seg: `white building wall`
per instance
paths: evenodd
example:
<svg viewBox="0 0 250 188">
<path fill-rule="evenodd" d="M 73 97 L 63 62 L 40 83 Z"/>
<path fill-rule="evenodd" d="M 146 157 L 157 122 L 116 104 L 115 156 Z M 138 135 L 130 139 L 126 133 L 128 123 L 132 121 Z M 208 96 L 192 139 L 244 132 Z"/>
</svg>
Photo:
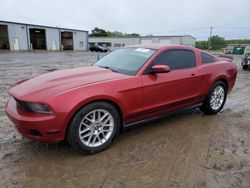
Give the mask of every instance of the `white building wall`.
<svg viewBox="0 0 250 188">
<path fill-rule="evenodd" d="M 83 38 L 84 44 L 83 45 L 84 49 L 82 50 L 87 51 L 88 49 L 88 41 L 89 37 L 88 36 L 88 32 L 83 32 Z"/>
<path fill-rule="evenodd" d="M 170 39 L 160 39 L 159 42 L 161 44 L 172 44 L 172 40 Z"/>
<path fill-rule="evenodd" d="M 89 40 L 90 43 L 96 43 L 94 44 L 103 43 L 111 43 L 111 47 L 108 48 L 112 50 L 118 48 L 114 45 L 117 44 L 125 44 L 125 46 L 127 46 L 137 44 L 152 44 L 150 43 L 159 44 L 178 44 L 182 45 L 195 46 L 195 40 L 193 37 L 189 36 L 154 36 L 150 37 L 139 37 L 135 38 L 115 37 L 117 38 L 111 37 L 90 37 Z"/>
<path fill-rule="evenodd" d="M 29 50 L 31 50 L 31 46 L 30 33 L 30 29 L 45 29 L 45 40 L 47 40 L 47 33 L 46 28 L 38 26 L 28 25 L 27 26 L 27 33 L 29 45 Z M 46 50 L 48 48 L 47 43 L 46 41 Z"/>
<path fill-rule="evenodd" d="M 183 36 L 182 39 L 182 45 L 192 46 L 195 47 L 195 39 L 189 36 Z"/>
<path fill-rule="evenodd" d="M 52 51 L 60 50 L 59 32 L 59 29 L 47 28 L 46 29 L 46 42 L 47 50 Z"/>
<path fill-rule="evenodd" d="M 103 43 L 111 43 L 111 46 L 107 48 L 111 50 L 118 48 L 120 48 L 116 46 L 119 45 L 120 45 L 120 47 L 132 45 L 137 44 L 141 41 L 140 40 L 139 38 L 126 38 L 110 37 L 89 37 L 89 43 L 96 43 L 94 44 Z"/>
<path fill-rule="evenodd" d="M 19 50 L 28 50 L 28 42 L 26 32 L 26 26 L 24 23 L 23 25 L 19 24 L 14 24 L 2 22 L 0 22 L 1 25 L 7 25 L 8 29 L 9 42 L 10 46 L 10 50 L 14 50 L 14 40 L 17 39 L 18 41 L 19 46 Z"/>
<path fill-rule="evenodd" d="M 141 39 L 140 42 L 140 44 L 149 44 L 153 43 L 152 39 Z"/>
<path fill-rule="evenodd" d="M 44 29 L 45 31 L 46 48 L 47 50 L 51 51 L 60 50 L 59 29 L 55 28 L 51 28 L 39 26 L 28 25 L 27 27 L 27 31 L 29 44 L 29 50 L 30 48 L 30 34 L 29 29 L 36 29 L 34 28 L 40 29 Z"/>
<path fill-rule="evenodd" d="M 77 31 L 64 29 L 60 29 L 60 32 L 72 32 L 73 34 L 73 50 L 76 51 L 87 51 L 88 49 L 88 32 L 86 31 Z M 61 39 L 60 40 L 61 42 Z"/>
<path fill-rule="evenodd" d="M 182 43 L 181 38 L 183 37 L 172 37 L 171 40 L 171 44 L 177 44 L 182 45 Z"/>
<path fill-rule="evenodd" d="M 19 49 L 20 50 L 29 50 L 30 48 L 30 36 L 29 29 L 37 28 L 38 29 L 45 29 L 46 41 L 46 46 L 47 50 L 60 50 L 61 44 L 61 38 L 60 31 L 66 31 L 73 32 L 73 36 L 74 50 L 79 50 L 84 51 L 88 50 L 88 33 L 87 31 L 75 30 L 58 28 L 42 26 L 25 24 L 0 21 L 1 26 L 2 25 L 7 25 L 8 31 L 10 50 L 14 50 L 14 40 L 18 39 Z"/>
<path fill-rule="evenodd" d="M 84 51 L 88 50 L 88 33 L 86 32 L 75 31 L 74 33 L 73 31 L 73 39 L 74 45 L 73 43 L 74 47 L 74 50 L 79 51 Z"/>
</svg>

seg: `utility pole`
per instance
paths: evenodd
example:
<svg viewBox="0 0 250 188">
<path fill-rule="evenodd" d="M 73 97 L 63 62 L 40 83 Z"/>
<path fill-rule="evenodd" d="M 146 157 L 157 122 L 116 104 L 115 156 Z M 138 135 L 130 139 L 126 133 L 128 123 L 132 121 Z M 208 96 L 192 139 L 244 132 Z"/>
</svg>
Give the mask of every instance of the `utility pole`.
<svg viewBox="0 0 250 188">
<path fill-rule="evenodd" d="M 208 41 L 208 52 L 210 50 L 211 40 L 212 33 L 213 27 L 211 25 L 210 30 L 210 35 Z"/>
</svg>

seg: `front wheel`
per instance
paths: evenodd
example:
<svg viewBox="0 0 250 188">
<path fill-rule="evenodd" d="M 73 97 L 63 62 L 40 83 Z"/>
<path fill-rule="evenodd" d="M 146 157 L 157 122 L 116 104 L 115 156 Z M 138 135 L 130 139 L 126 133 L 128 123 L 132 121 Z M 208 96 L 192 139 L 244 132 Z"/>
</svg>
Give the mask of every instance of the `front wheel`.
<svg viewBox="0 0 250 188">
<path fill-rule="evenodd" d="M 225 103 L 227 95 L 227 88 L 225 83 L 221 81 L 218 81 L 212 86 L 203 104 L 200 109 L 206 114 L 213 114 L 217 113 L 221 111 Z"/>
<path fill-rule="evenodd" d="M 70 124 L 67 135 L 67 140 L 70 145 L 76 152 L 80 153 L 84 153 L 91 154 L 99 152 L 109 147 L 113 140 L 119 129 L 120 123 L 120 119 L 119 114 L 114 106 L 108 103 L 104 102 L 94 102 L 84 107 L 75 115 Z"/>
</svg>

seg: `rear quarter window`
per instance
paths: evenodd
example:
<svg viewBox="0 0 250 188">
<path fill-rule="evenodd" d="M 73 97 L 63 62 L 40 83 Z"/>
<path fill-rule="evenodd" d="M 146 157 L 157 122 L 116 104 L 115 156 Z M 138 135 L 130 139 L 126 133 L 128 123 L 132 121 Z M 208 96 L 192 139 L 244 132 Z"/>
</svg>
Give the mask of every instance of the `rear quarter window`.
<svg viewBox="0 0 250 188">
<path fill-rule="evenodd" d="M 201 59 L 203 63 L 213 63 L 215 60 L 216 59 L 212 56 L 208 54 L 202 52 L 201 55 Z"/>
</svg>

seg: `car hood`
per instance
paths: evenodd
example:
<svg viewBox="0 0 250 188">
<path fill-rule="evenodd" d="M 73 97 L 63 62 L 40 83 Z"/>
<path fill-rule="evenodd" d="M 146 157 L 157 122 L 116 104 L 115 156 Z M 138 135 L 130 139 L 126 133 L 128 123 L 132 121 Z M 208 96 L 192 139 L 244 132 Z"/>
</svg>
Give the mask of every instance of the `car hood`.
<svg viewBox="0 0 250 188">
<path fill-rule="evenodd" d="M 26 80 L 20 82 L 10 88 L 9 92 L 12 96 L 21 100 L 32 102 L 37 102 L 42 101 L 47 98 L 65 92 L 65 91 L 80 87 L 99 82 L 116 79 L 121 77 L 125 77 L 126 75 L 121 74 L 113 72 L 110 70 L 102 68 L 95 66 L 88 66 L 90 67 L 85 67 L 69 69 L 61 70 L 48 73 Z"/>
</svg>

